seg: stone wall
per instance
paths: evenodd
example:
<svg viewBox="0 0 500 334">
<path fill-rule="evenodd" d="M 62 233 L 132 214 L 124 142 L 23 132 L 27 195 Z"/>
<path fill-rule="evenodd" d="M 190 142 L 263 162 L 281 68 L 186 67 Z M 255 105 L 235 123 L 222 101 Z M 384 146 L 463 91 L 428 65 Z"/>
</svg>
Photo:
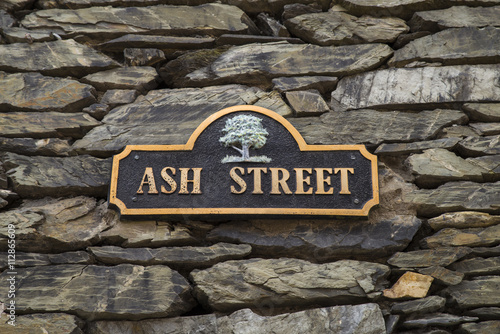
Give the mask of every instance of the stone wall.
<svg viewBox="0 0 500 334">
<path fill-rule="evenodd" d="M 0 333 L 408 333 L 500 333 L 500 2 L 495 0 L 395 0 L 378 2 L 367 0 L 163 0 L 1 0 L 0 5 L 0 248 L 0 297 L 3 309 Z M 266 107 L 288 118 L 309 144 L 363 144 L 379 158 L 381 204 L 365 219 L 321 220 L 177 221 L 125 221 L 106 206 L 111 157 L 129 144 L 184 144 L 194 129 L 208 116 L 224 108 L 243 104 Z M 15 225 L 15 298 L 16 328 L 7 323 L 10 304 L 9 225 Z"/>
</svg>

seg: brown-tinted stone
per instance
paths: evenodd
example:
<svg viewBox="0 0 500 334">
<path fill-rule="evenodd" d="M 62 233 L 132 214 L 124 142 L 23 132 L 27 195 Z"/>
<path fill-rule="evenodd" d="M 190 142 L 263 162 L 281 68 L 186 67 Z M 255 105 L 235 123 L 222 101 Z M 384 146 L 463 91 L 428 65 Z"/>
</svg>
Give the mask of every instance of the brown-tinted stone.
<svg viewBox="0 0 500 334">
<path fill-rule="evenodd" d="M 85 322 L 76 316 L 63 313 L 36 313 L 38 314 L 20 315 L 16 315 L 15 320 L 15 326 L 9 324 L 3 319 L 0 320 L 0 330 L 2 333 L 17 334 L 23 334 L 32 333 L 36 334 L 40 333 L 61 334 L 84 334 L 83 330 Z"/>
<path fill-rule="evenodd" d="M 490 215 L 486 213 L 469 211 L 462 212 L 446 213 L 434 218 L 428 220 L 428 224 L 430 225 L 432 229 L 436 231 L 440 230 L 444 228 L 455 228 L 460 229 L 482 227 L 488 227 L 494 225 L 500 224 L 500 216 Z"/>
<path fill-rule="evenodd" d="M 427 248 L 463 246 L 471 247 L 484 246 L 492 246 L 498 244 L 500 241 L 500 225 L 495 225 L 482 229 L 482 228 L 460 229 L 446 228 L 441 230 L 435 234 L 424 239 L 421 244 Z"/>
<path fill-rule="evenodd" d="M 426 268 L 418 269 L 419 273 L 430 276 L 434 278 L 436 283 L 449 286 L 450 285 L 457 285 L 463 280 L 464 274 L 459 272 L 453 271 L 442 267 L 436 266 Z"/>
<path fill-rule="evenodd" d="M 159 78 L 155 69 L 148 66 L 141 67 L 137 66 L 133 66 L 129 67 L 119 68 L 87 75 L 80 80 L 93 86 L 98 90 L 105 91 L 112 89 L 117 89 L 136 90 L 144 93 L 157 87 Z"/>
<path fill-rule="evenodd" d="M 386 298 L 395 299 L 422 298 L 426 297 L 433 280 L 432 276 L 423 275 L 416 273 L 411 272 L 407 272 L 401 276 L 395 284 L 389 289 L 384 290 L 383 294 Z"/>
<path fill-rule="evenodd" d="M 329 111 L 329 107 L 321 96 L 319 92 L 314 90 L 307 91 L 296 91 L 286 92 L 285 95 L 288 102 L 295 112 L 295 116 L 312 116 L 321 114 Z"/>
<path fill-rule="evenodd" d="M 71 146 L 68 140 L 53 138 L 40 139 L 26 138 L 10 138 L 0 137 L 0 151 L 11 152 L 15 152 L 22 155 L 35 155 L 58 156 L 68 156 Z"/>
</svg>

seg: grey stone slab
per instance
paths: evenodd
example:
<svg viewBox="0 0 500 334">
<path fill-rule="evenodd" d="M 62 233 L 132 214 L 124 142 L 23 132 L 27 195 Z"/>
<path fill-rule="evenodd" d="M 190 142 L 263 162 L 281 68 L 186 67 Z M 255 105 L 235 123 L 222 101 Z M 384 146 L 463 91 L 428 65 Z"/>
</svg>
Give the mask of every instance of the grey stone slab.
<svg viewBox="0 0 500 334">
<path fill-rule="evenodd" d="M 446 228 L 441 230 L 437 233 L 431 236 L 424 238 L 421 243 L 425 248 L 448 247 L 464 246 L 471 247 L 475 247 L 494 246 L 498 244 L 500 240 L 500 225 L 494 225 L 489 227 L 483 228 L 460 229 Z"/>
<path fill-rule="evenodd" d="M 446 299 L 442 297 L 436 296 L 429 296 L 421 299 L 402 302 L 396 303 L 391 307 L 391 313 L 398 314 L 403 314 L 407 315 L 416 314 L 422 314 L 435 312 L 444 309 Z"/>
<path fill-rule="evenodd" d="M 215 37 L 196 37 L 149 35 L 127 34 L 120 37 L 104 42 L 98 46 L 102 51 L 117 52 L 121 52 L 132 46 L 135 48 L 154 48 L 162 50 L 188 50 L 210 48 L 214 45 Z"/>
<path fill-rule="evenodd" d="M 27 138 L 10 138 L 0 137 L 0 151 L 11 152 L 15 152 L 22 155 L 28 155 L 63 156 L 68 156 L 71 146 L 70 141 L 66 139 L 50 138 L 41 139 Z"/>
<path fill-rule="evenodd" d="M 301 77 L 284 77 L 276 78 L 272 80 L 273 88 L 281 93 L 288 91 L 316 89 L 322 94 L 328 93 L 335 89 L 338 81 L 338 77 L 322 76 L 305 76 Z"/>
<path fill-rule="evenodd" d="M 0 322 L 0 330 L 3 333 L 17 334 L 28 333 L 40 333 L 63 334 L 69 333 L 74 334 L 84 334 L 83 329 L 85 325 L 84 321 L 76 316 L 63 313 L 36 313 L 38 314 L 20 315 L 16 315 L 15 322 L 15 327 L 5 321 Z"/>
<path fill-rule="evenodd" d="M 460 138 L 442 138 L 444 139 L 439 139 L 420 142 L 403 143 L 385 144 L 387 143 L 382 144 L 376 149 L 375 154 L 380 155 L 404 155 L 414 153 L 421 153 L 425 150 L 432 149 L 442 149 L 453 150 L 458 142 L 460 141 Z"/>
<path fill-rule="evenodd" d="M 469 254 L 471 250 L 465 247 L 450 247 L 448 248 L 436 248 L 428 250 L 421 250 L 395 253 L 392 257 L 387 260 L 387 263 L 393 266 L 404 268 L 415 268 L 422 267 L 441 266 L 445 267 Z"/>
<path fill-rule="evenodd" d="M 437 313 L 439 314 L 432 314 L 426 315 L 420 318 L 407 320 L 402 323 L 402 326 L 406 328 L 424 328 L 432 326 L 452 327 L 464 323 L 477 321 L 478 317 L 459 316 L 451 314 Z"/>
<path fill-rule="evenodd" d="M 443 267 L 435 266 L 419 269 L 418 270 L 419 273 L 433 277 L 435 282 L 446 286 L 455 285 L 459 284 L 464 278 L 464 274 L 462 273 L 450 270 Z"/>
<path fill-rule="evenodd" d="M 449 268 L 459 272 L 464 273 L 468 277 L 475 276 L 496 275 L 500 275 L 500 257 L 483 258 L 477 257 L 476 258 L 463 260 L 452 264 Z"/>
<path fill-rule="evenodd" d="M 463 280 L 460 284 L 446 288 L 444 291 L 447 296 L 450 297 L 452 302 L 462 309 L 467 309 L 492 306 L 498 306 L 498 302 L 500 299 L 500 276 L 485 276 L 473 278 L 472 280 Z"/>
<path fill-rule="evenodd" d="M 470 127 L 477 131 L 480 135 L 485 136 L 489 136 L 496 135 L 500 134 L 500 123 L 470 123 Z"/>
<path fill-rule="evenodd" d="M 462 324 L 456 332 L 458 334 L 470 334 L 495 333 L 500 331 L 500 321 L 483 321 L 485 322 L 474 323 L 470 323 Z"/>
<path fill-rule="evenodd" d="M 294 111 L 296 116 L 310 116 L 319 115 L 324 113 L 330 111 L 328 106 L 318 91 L 312 90 L 307 91 L 296 91 L 286 92 L 285 95 L 288 102 Z"/>
<path fill-rule="evenodd" d="M 471 120 L 475 121 L 486 122 L 496 122 L 500 121 L 500 103 L 467 103 L 463 105 L 464 110 L 468 113 Z"/>
<path fill-rule="evenodd" d="M 486 155 L 496 155 L 500 154 L 500 134 L 495 136 L 477 137 L 468 137 L 458 143 L 458 149 L 460 153 L 466 156 L 473 157 L 481 156 Z"/>
<path fill-rule="evenodd" d="M 159 79 L 158 73 L 156 71 L 153 67 L 146 66 L 142 67 L 138 66 L 129 66 L 131 67 L 126 67 L 103 71 L 85 76 L 80 81 L 94 86 L 97 90 L 104 91 L 111 89 L 119 89 L 136 90 L 144 93 L 157 87 Z"/>
</svg>

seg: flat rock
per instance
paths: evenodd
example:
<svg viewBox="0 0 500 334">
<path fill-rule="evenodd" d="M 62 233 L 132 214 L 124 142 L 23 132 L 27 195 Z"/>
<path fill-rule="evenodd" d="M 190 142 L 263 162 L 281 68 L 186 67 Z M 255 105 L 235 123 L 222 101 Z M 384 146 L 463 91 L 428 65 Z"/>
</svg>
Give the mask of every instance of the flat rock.
<svg viewBox="0 0 500 334">
<path fill-rule="evenodd" d="M 429 149 L 420 154 L 412 154 L 405 162 L 409 169 L 416 178 L 415 183 L 421 188 L 433 188 L 450 181 L 471 181 L 480 182 L 484 181 L 483 174 L 489 173 L 486 169 L 471 163 L 464 159 L 445 149 Z"/>
<path fill-rule="evenodd" d="M 385 1 L 382 3 L 372 0 L 341 0 L 339 3 L 351 13 L 358 16 L 364 15 L 368 13 L 375 16 L 394 16 L 403 18 L 407 20 L 410 19 L 415 11 L 438 9 L 441 4 L 431 0 L 408 0 L 404 1 L 398 0 L 393 0 Z"/>
<path fill-rule="evenodd" d="M 90 86 L 70 79 L 46 77 L 38 73 L 22 73 L 10 74 L 0 71 L 0 112 L 25 111 L 38 111 L 79 112 L 83 108 L 95 102 L 95 90 Z"/>
<path fill-rule="evenodd" d="M 472 248 L 472 253 L 470 253 L 474 256 L 483 257 L 489 257 L 500 256 L 500 245 L 493 247 L 478 247 Z"/>
<path fill-rule="evenodd" d="M 204 306 L 214 310 L 226 312 L 243 308 L 257 308 L 261 305 L 274 305 L 275 309 L 283 308 L 292 306 L 303 307 L 310 305 L 330 305 L 340 303 L 349 303 L 366 300 L 369 294 L 380 292 L 385 283 L 385 278 L 390 271 L 388 267 L 380 264 L 347 260 L 323 264 L 315 264 L 302 260 L 282 258 L 278 259 L 254 259 L 219 263 L 206 270 L 195 270 L 189 275 L 195 286 L 195 294 L 197 298 Z"/>
<path fill-rule="evenodd" d="M 254 28 L 253 23 L 242 10 L 234 6 L 219 4 L 206 4 L 198 6 L 171 6 L 167 5 L 146 7 L 127 7 L 123 8 L 105 7 L 94 7 L 78 9 L 55 9 L 41 10 L 28 15 L 21 21 L 22 25 L 29 29 L 41 31 L 51 31 L 68 38 L 81 34 L 100 40 L 110 39 L 129 34 L 174 35 L 182 35 L 188 32 L 192 35 L 208 35 L 217 36 L 227 32 L 240 33 L 247 33 Z"/>
<path fill-rule="evenodd" d="M 426 268 L 418 269 L 419 273 L 433 277 L 435 280 L 434 282 L 444 285 L 456 285 L 460 283 L 464 278 L 464 274 L 447 269 L 442 267 L 436 266 Z"/>
<path fill-rule="evenodd" d="M 102 197 L 106 196 L 109 180 L 111 161 L 110 159 L 100 159 L 86 155 L 70 157 L 47 157 L 41 156 L 31 157 L 23 156 L 12 153 L 5 153 L 2 158 L 3 163 L 14 191 L 24 198 L 41 198 L 47 196 L 51 196 L 56 197 L 60 196 L 83 195 Z"/>
<path fill-rule="evenodd" d="M 486 213 L 470 211 L 460 212 L 446 213 L 434 218 L 429 219 L 428 223 L 432 229 L 436 231 L 440 230 L 444 228 L 454 228 L 459 229 L 484 227 L 488 227 L 494 225 L 500 224 L 500 216 L 490 215 Z"/>
<path fill-rule="evenodd" d="M 304 44 L 304 41 L 298 38 L 288 37 L 265 36 L 259 35 L 252 35 L 230 34 L 224 34 L 217 38 L 216 43 L 217 46 L 238 45 L 242 45 L 254 43 L 267 43 L 286 42 L 290 44 Z"/>
<path fill-rule="evenodd" d="M 483 308 L 473 309 L 466 312 L 465 314 L 469 316 L 473 316 L 477 317 L 481 320 L 495 320 L 500 319 L 500 307 L 485 307 Z"/>
<path fill-rule="evenodd" d="M 404 321 L 401 325 L 406 328 L 425 328 L 429 326 L 451 327 L 467 322 L 473 322 L 478 320 L 478 317 L 459 316 L 448 314 L 439 313 L 437 314 L 431 314 L 415 319 L 411 319 Z"/>
<path fill-rule="evenodd" d="M 289 91 L 303 90 L 316 89 L 322 94 L 328 93 L 332 91 L 336 86 L 338 81 L 338 77 L 324 76 L 304 76 L 302 77 L 280 77 L 272 80 L 273 88 L 281 93 Z"/>
<path fill-rule="evenodd" d="M 312 90 L 307 91 L 293 91 L 284 93 L 289 104 L 295 112 L 295 116 L 310 116 L 319 115 L 326 112 L 330 110 L 328 106 L 318 91 Z"/>
<path fill-rule="evenodd" d="M 68 156 L 71 146 L 69 140 L 54 138 L 37 139 L 31 138 L 10 138 L 0 137 L 0 151 L 9 152 L 16 152 L 22 155 L 28 155 L 63 156 Z"/>
<path fill-rule="evenodd" d="M 458 149 L 461 154 L 468 156 L 475 157 L 485 155 L 500 155 L 500 135 L 495 136 L 477 137 L 468 137 L 458 143 Z"/>
<path fill-rule="evenodd" d="M 279 95 L 265 92 L 257 88 L 235 85 L 228 85 L 203 88 L 171 89 L 152 90 L 146 96 L 138 98 L 134 103 L 113 109 L 103 120 L 104 125 L 96 128 L 88 133 L 83 139 L 76 142 L 72 149 L 80 154 L 89 154 L 106 157 L 116 153 L 127 145 L 174 144 L 185 144 L 198 125 L 210 115 L 225 108 L 236 105 L 258 105 L 269 108 L 281 114 L 291 114 L 290 110 Z"/>
<path fill-rule="evenodd" d="M 408 64 L 417 61 L 434 62 L 438 62 L 444 65 L 453 65 L 492 64 L 500 62 L 500 51 L 493 46 L 500 43 L 500 29 L 493 27 L 480 28 L 472 27 L 465 27 L 445 30 L 429 36 L 422 37 L 411 42 L 402 48 L 394 52 L 394 55 L 389 62 L 389 66 L 402 67 Z"/>
<path fill-rule="evenodd" d="M 166 60 L 165 53 L 161 50 L 154 48 L 127 48 L 123 51 L 126 64 L 130 66 L 152 66 L 157 64 Z"/>
<path fill-rule="evenodd" d="M 37 112 L 8 112 L 6 113 L 0 113 L 0 136 L 5 137 L 13 137 L 17 138 L 21 137 L 36 138 L 65 137 L 81 138 L 91 129 L 101 124 L 89 115 L 82 113 Z M 38 143 L 43 145 L 43 142 Z"/>
<path fill-rule="evenodd" d="M 458 138 L 444 138 L 440 139 L 426 141 L 406 143 L 398 143 L 390 144 L 386 143 L 382 144 L 376 149 L 375 154 L 380 156 L 381 155 L 405 155 L 415 153 L 421 153 L 425 150 L 432 149 L 442 149 L 453 150 L 457 144 L 461 140 Z"/>
<path fill-rule="evenodd" d="M 355 17 L 344 12 L 330 11 L 329 12 L 315 13 L 300 15 L 285 21 L 285 25 L 291 33 L 309 43 L 325 46 L 370 43 L 393 43 L 399 35 L 408 31 L 409 29 L 404 20 L 390 17 L 381 18 L 377 18 L 369 16 Z"/>
<path fill-rule="evenodd" d="M 125 263 L 144 265 L 150 265 L 163 264 L 178 270 L 185 270 L 190 271 L 196 268 L 206 268 L 223 261 L 240 259 L 250 254 L 251 250 L 251 246 L 242 244 L 238 245 L 225 243 L 218 243 L 208 247 L 194 247 L 190 246 L 166 248 L 122 248 L 114 246 L 88 247 L 88 250 L 97 260 L 103 263 L 113 265 Z"/>
<path fill-rule="evenodd" d="M 425 298 L 396 303 L 391 308 L 391 313 L 396 314 L 403 314 L 407 315 L 412 314 L 422 314 L 435 312 L 440 310 L 444 308 L 446 302 L 445 298 L 437 296 L 430 296 Z"/>
<path fill-rule="evenodd" d="M 464 110 L 468 113 L 471 120 L 475 121 L 490 122 L 496 122 L 500 121 L 500 103 L 467 103 L 463 105 Z"/>
<path fill-rule="evenodd" d="M 36 333 L 65 334 L 71 333 L 72 334 L 84 334 L 83 328 L 85 324 L 85 322 L 76 316 L 63 313 L 37 313 L 39 314 L 20 315 L 16 315 L 15 322 L 15 326 L 10 325 L 4 321 L 0 321 L 0 331 L 3 333 L 17 334 Z"/>
<path fill-rule="evenodd" d="M 472 251 L 468 248 L 464 247 L 451 247 L 447 248 L 436 248 L 429 250 L 422 250 L 403 252 L 398 252 L 389 259 L 387 261 L 390 265 L 402 268 L 412 268 L 436 266 L 441 266 L 445 267 L 467 255 Z"/>
<path fill-rule="evenodd" d="M 74 252 L 68 252 L 56 254 L 46 254 L 32 253 L 16 252 L 15 265 L 16 268 L 21 267 L 44 266 L 46 265 L 57 264 L 88 264 L 93 263 L 88 253 L 84 251 L 76 251 Z M 0 266 L 1 270 L 8 268 L 8 253 L 2 253 L 3 258 L 0 261 Z"/>
<path fill-rule="evenodd" d="M 458 334 L 480 334 L 495 333 L 500 331 L 500 321 L 483 321 L 485 322 L 473 323 L 468 323 L 460 325 L 459 329 L 455 332 Z"/>
<path fill-rule="evenodd" d="M 99 233 L 109 228 L 110 224 L 105 213 L 106 205 L 102 203 L 97 203 L 95 199 L 87 197 L 80 196 L 61 200 L 48 198 L 32 201 L 24 201 L 21 207 L 0 213 L 0 220 L 5 232 L 8 224 L 16 225 L 16 251 L 21 252 L 64 252 L 81 249 L 91 245 L 99 240 Z M 59 258 L 54 255 L 49 255 L 47 259 L 52 264 L 67 263 L 69 255 L 59 254 Z M 0 236 L 0 247 L 4 252 L 7 248 L 7 234 L 3 232 Z M 77 254 L 71 259 L 82 258 L 86 256 Z"/>
<path fill-rule="evenodd" d="M 132 66 L 103 71 L 82 77 L 81 82 L 87 83 L 93 86 L 98 90 L 102 91 L 106 91 L 110 89 L 119 89 L 136 90 L 144 93 L 157 87 L 158 85 L 159 77 L 156 71 L 153 67 L 146 66 L 142 67 L 138 66 Z"/>
<path fill-rule="evenodd" d="M 290 37 L 290 35 L 285 26 L 284 26 L 278 21 L 272 17 L 271 17 L 266 13 L 259 13 L 256 18 L 258 28 L 259 28 L 262 33 L 268 36 L 279 37 Z"/>
<path fill-rule="evenodd" d="M 446 228 L 441 230 L 435 234 L 422 240 L 421 245 L 428 248 L 464 246 L 469 247 L 493 246 L 499 243 L 500 239 L 500 225 L 495 225 L 485 228 L 460 229 Z"/>
<path fill-rule="evenodd" d="M 473 278 L 472 280 L 463 280 L 460 284 L 446 288 L 444 291 L 446 295 L 450 297 L 452 302 L 462 309 L 466 309 L 491 306 L 498 306 L 498 300 L 500 300 L 500 276 L 485 276 Z"/>
<path fill-rule="evenodd" d="M 110 109 L 114 108 L 121 105 L 133 103 L 139 95 L 139 92 L 133 89 L 111 89 L 105 92 L 102 97 L 100 103 L 103 104 L 108 105 Z"/>
<path fill-rule="evenodd" d="M 462 66 L 428 67 L 418 68 L 392 68 L 345 77 L 339 81 L 337 88 L 332 94 L 332 107 L 336 110 L 344 110 L 368 108 L 397 109 L 405 108 L 410 109 L 420 109 L 431 106 L 444 106 L 459 102 L 475 102 L 500 100 L 500 87 L 495 86 L 495 78 L 500 75 L 500 65 L 464 65 Z M 408 82 L 418 82 L 418 85 L 413 85 L 408 89 Z"/>
<path fill-rule="evenodd" d="M 390 219 L 386 219 L 371 223 L 351 221 L 335 221 L 331 222 L 315 221 L 310 222 L 276 221 L 271 222 L 265 221 L 236 222 L 221 224 L 212 230 L 207 237 L 210 241 L 221 242 L 246 243 L 252 245 L 252 256 L 265 256 L 270 254 L 274 256 L 293 257 L 322 262 L 337 260 L 344 258 L 370 259 L 388 256 L 398 250 L 403 250 L 409 243 L 422 223 L 416 217 L 408 216 L 397 216 Z"/>
<path fill-rule="evenodd" d="M 145 35 L 131 34 L 127 34 L 120 37 L 104 42 L 98 46 L 100 50 L 112 52 L 121 52 L 132 45 L 136 48 L 155 48 L 164 51 L 175 50 L 179 49 L 188 50 L 210 48 L 214 45 L 215 38 L 211 37 L 193 37 L 171 36 Z"/>
<path fill-rule="evenodd" d="M 7 11 L 11 11 L 20 10 L 26 8 L 32 4 L 33 4 L 34 0 L 4 0 L 0 5 L 0 9 L 6 10 Z"/>
<path fill-rule="evenodd" d="M 416 13 L 409 22 L 412 31 L 417 31 L 422 30 L 434 32 L 451 28 L 474 27 L 499 26 L 500 23 L 497 19 L 500 12 L 500 6 L 486 7 L 453 6 L 449 8 L 440 10 L 420 11 Z"/>
<path fill-rule="evenodd" d="M 496 275 L 500 275 L 500 257 L 483 258 L 477 257 L 476 258 L 463 260 L 459 262 L 453 263 L 449 268 L 465 274 L 468 277 L 475 276 Z"/>
<path fill-rule="evenodd" d="M 405 201 L 409 203 L 417 205 L 417 212 L 421 215 L 427 217 L 433 217 L 447 212 L 471 210 L 496 214 L 500 213 L 500 205 L 496 199 L 500 189 L 500 182 L 492 183 L 484 183 L 480 184 L 471 182 L 450 182 L 435 189 L 427 189 L 419 190 L 405 194 Z"/>
<path fill-rule="evenodd" d="M 115 68 L 120 66 L 117 62 L 87 46 L 76 42 L 71 40 L 61 40 L 50 42 L 27 44 L 29 43 L 20 43 L 0 45 L 0 71 L 13 72 L 39 72 L 44 75 L 53 76 L 60 76 L 64 77 L 68 76 L 81 77 L 94 72 Z M 32 57 L 33 54 L 37 54 L 37 57 Z"/>
<path fill-rule="evenodd" d="M 500 134 L 500 123 L 470 123 L 470 127 L 477 131 L 480 135 L 485 136 L 497 135 Z"/>
<path fill-rule="evenodd" d="M 9 44 L 16 43 L 24 43 L 43 42 L 54 41 L 58 39 L 55 36 L 48 32 L 39 32 L 30 30 L 20 27 L 12 27 L 8 28 L 2 28 L 2 34 L 5 39 Z"/>
<path fill-rule="evenodd" d="M 292 119 L 291 122 L 309 144 L 359 144 L 378 145 L 384 142 L 405 141 L 419 141 L 430 139 L 438 133 L 440 129 L 447 125 L 466 122 L 467 118 L 464 113 L 456 110 L 438 109 L 431 111 L 424 111 L 417 113 L 410 113 L 397 111 L 387 112 L 372 110 L 361 110 L 346 112 L 329 112 L 318 118 Z"/>
<path fill-rule="evenodd" d="M 76 313 L 80 318 L 93 320 L 106 319 L 118 319 L 139 320 L 144 318 L 177 316 L 191 309 L 196 304 L 191 296 L 191 288 L 186 280 L 178 273 L 164 266 L 152 266 L 146 267 L 124 264 L 111 267 L 88 265 L 64 265 L 21 268 L 17 269 L 18 275 L 24 279 L 18 281 L 16 297 L 16 311 L 47 312 L 67 312 Z M 8 287 L 0 287 L 2 296 L 7 295 Z M 8 275 L 4 271 L 0 276 L 4 281 Z M 96 296 L 99 296 L 99 302 L 96 302 Z"/>
<path fill-rule="evenodd" d="M 174 82 L 174 86 L 204 86 L 231 83 L 265 85 L 265 81 L 269 87 L 273 78 L 287 76 L 309 76 L 313 75 L 344 76 L 369 70 L 381 65 L 392 53 L 392 49 L 383 44 L 368 44 L 332 47 L 324 47 L 312 45 L 299 45 L 280 42 L 281 43 L 253 44 L 233 47 L 221 55 L 209 65 L 192 72 Z M 316 59 L 312 63 L 310 59 Z"/>
<path fill-rule="evenodd" d="M 0 9 L 0 28 L 3 32 L 3 29 L 13 27 L 16 23 L 17 22 L 15 18 L 14 18 L 7 12 L 3 9 Z"/>
<path fill-rule="evenodd" d="M 431 276 L 424 275 L 412 272 L 407 272 L 402 275 L 394 285 L 389 289 L 384 290 L 383 294 L 386 298 L 395 299 L 425 298 L 426 297 L 432 283 L 433 279 Z"/>
<path fill-rule="evenodd" d="M 437 138 L 460 138 L 462 139 L 470 136 L 475 137 L 479 137 L 479 132 L 476 131 L 476 130 L 469 126 L 461 125 L 452 125 L 452 126 L 444 128 L 440 133 Z"/>
</svg>

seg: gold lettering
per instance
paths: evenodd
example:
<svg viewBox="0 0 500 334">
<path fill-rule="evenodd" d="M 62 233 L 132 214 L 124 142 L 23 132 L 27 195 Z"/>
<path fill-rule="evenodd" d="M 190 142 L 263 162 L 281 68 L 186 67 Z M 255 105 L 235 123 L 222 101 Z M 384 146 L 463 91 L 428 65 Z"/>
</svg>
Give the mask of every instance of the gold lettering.
<svg viewBox="0 0 500 334">
<path fill-rule="evenodd" d="M 179 194 L 189 194 L 187 187 L 188 182 L 194 183 L 193 184 L 193 189 L 191 193 L 192 194 L 201 194 L 200 183 L 201 176 L 201 172 L 202 168 L 179 168 L 181 172 L 181 181 Z M 190 169 L 194 170 L 193 171 L 193 179 L 191 180 L 188 179 L 188 173 Z"/>
<path fill-rule="evenodd" d="M 324 177 L 324 172 L 326 172 L 330 174 L 332 174 L 332 168 L 315 168 L 316 173 L 317 187 L 315 194 L 333 194 L 333 187 L 330 187 L 326 192 L 324 187 L 325 183 L 330 186 L 331 184 L 331 180 L 330 176 Z"/>
<path fill-rule="evenodd" d="M 262 181 L 262 177 L 261 179 L 262 172 L 266 174 L 267 174 L 267 168 L 263 168 L 259 167 L 261 168 L 247 168 L 248 174 L 252 173 L 252 171 L 254 175 L 253 179 L 254 183 L 254 189 L 252 193 L 253 194 L 263 194 L 262 187 L 261 188 Z"/>
<path fill-rule="evenodd" d="M 334 169 L 336 175 L 340 170 L 341 174 L 341 190 L 339 194 L 351 194 L 351 192 L 349 190 L 348 177 L 348 173 L 354 174 L 354 169 L 352 168 L 336 168 Z"/>
<path fill-rule="evenodd" d="M 171 189 L 167 191 L 165 187 L 162 184 L 161 188 L 161 192 L 166 194 L 170 194 L 174 193 L 177 188 L 177 184 L 175 180 L 167 173 L 168 170 L 171 171 L 172 175 L 176 175 L 176 169 L 171 167 L 166 167 L 162 169 L 161 174 L 162 178 L 169 184 L 170 188 Z"/>
<path fill-rule="evenodd" d="M 296 190 L 295 194 L 312 194 L 314 190 L 310 187 L 309 188 L 308 190 L 304 191 L 304 183 L 310 186 L 310 185 L 311 181 L 310 180 L 310 176 L 304 177 L 303 173 L 306 172 L 310 174 L 312 174 L 312 169 L 310 168 L 294 168 L 296 175 Z"/>
<path fill-rule="evenodd" d="M 237 169 L 239 171 L 241 175 L 244 175 L 245 173 L 244 169 L 240 167 L 233 167 L 230 171 L 230 175 L 233 180 L 239 185 L 241 189 L 240 190 L 236 190 L 236 189 L 232 184 L 231 187 L 231 193 L 237 194 L 241 194 L 245 192 L 247 188 L 246 182 L 236 173 Z"/>
<path fill-rule="evenodd" d="M 156 188 L 152 167 L 146 167 L 145 171 L 138 190 L 137 189 L 137 194 L 143 194 L 143 186 L 147 184 L 149 187 L 148 194 L 158 194 L 158 192 Z"/>
<path fill-rule="evenodd" d="M 272 188 L 270 194 L 276 194 L 280 196 L 281 192 L 279 188 L 281 186 L 285 194 L 292 194 L 286 182 L 289 178 L 290 174 L 289 174 L 288 170 L 287 170 L 283 168 L 269 168 L 271 172 L 272 182 Z M 279 172 L 281 171 L 283 177 L 280 180 L 279 176 Z"/>
</svg>

